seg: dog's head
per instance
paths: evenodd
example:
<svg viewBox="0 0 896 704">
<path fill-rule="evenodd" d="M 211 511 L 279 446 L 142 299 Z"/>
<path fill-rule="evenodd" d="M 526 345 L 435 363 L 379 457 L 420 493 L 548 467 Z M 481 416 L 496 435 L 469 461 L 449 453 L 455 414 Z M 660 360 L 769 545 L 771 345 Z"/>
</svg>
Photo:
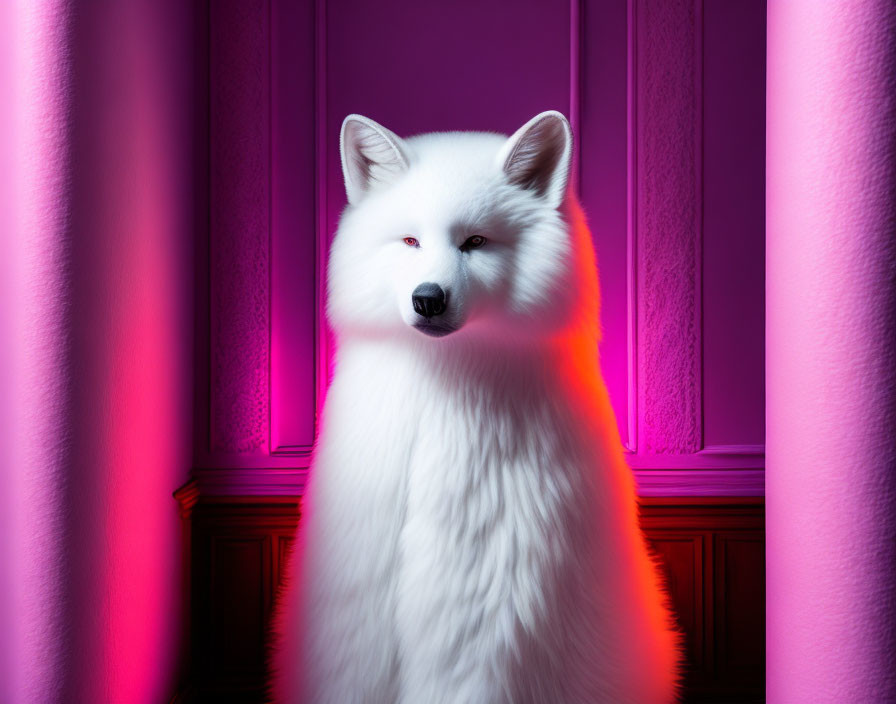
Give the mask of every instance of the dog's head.
<svg viewBox="0 0 896 704">
<path fill-rule="evenodd" d="M 433 338 L 482 335 L 497 339 L 522 339 L 564 326 L 576 304 L 572 238 L 568 221 L 561 212 L 566 196 L 573 138 L 567 120 L 558 111 L 540 113 L 510 136 L 483 132 L 449 132 L 425 134 L 404 139 L 368 118 L 352 114 L 343 121 L 340 143 L 343 172 L 349 204 L 341 218 L 328 263 L 328 315 L 335 328 L 376 335 L 409 335 Z"/>
</svg>

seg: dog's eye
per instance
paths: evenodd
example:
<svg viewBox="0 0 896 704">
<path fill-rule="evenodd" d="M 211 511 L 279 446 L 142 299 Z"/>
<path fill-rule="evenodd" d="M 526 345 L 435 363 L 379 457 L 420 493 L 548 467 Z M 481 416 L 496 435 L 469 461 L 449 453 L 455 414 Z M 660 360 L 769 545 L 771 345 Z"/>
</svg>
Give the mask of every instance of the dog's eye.
<svg viewBox="0 0 896 704">
<path fill-rule="evenodd" d="M 404 243 L 412 247 L 419 247 L 419 243 L 417 239 L 413 237 L 408 236 L 403 238 Z"/>
<path fill-rule="evenodd" d="M 482 246 L 486 243 L 486 238 L 482 236 L 477 235 L 469 237 L 460 247 L 461 251 L 466 251 L 478 248 Z"/>
</svg>

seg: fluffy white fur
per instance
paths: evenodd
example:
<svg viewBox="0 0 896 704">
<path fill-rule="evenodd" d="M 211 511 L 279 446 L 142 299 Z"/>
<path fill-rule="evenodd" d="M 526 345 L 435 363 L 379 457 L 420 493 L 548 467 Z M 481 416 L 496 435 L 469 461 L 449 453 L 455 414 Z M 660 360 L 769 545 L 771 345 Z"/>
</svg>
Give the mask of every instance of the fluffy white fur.
<svg viewBox="0 0 896 704">
<path fill-rule="evenodd" d="M 343 213 L 329 259 L 327 314 L 339 340 L 333 381 L 327 396 L 289 582 L 276 611 L 272 696 L 277 703 L 385 704 L 586 703 L 659 704 L 675 700 L 680 643 L 637 521 L 632 477 L 623 458 L 598 359 L 598 285 L 592 242 L 576 199 L 567 187 L 572 137 L 566 118 L 554 111 L 539 114 L 509 138 L 495 133 L 434 133 L 403 139 L 367 118 L 352 114 L 343 123 L 341 149 L 349 206 Z M 425 321 L 412 306 L 412 291 L 426 281 L 447 291 L 447 310 L 434 319 L 451 334 L 433 337 L 414 327 Z M 483 247 L 461 249 L 469 237 L 486 237 Z"/>
</svg>

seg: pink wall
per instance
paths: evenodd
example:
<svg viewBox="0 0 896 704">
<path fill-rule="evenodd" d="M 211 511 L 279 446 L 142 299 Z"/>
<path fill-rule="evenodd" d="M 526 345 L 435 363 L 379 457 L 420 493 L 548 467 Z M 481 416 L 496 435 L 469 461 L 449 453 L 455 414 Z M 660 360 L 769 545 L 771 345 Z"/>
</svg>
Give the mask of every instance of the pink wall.
<svg viewBox="0 0 896 704">
<path fill-rule="evenodd" d="M 3 135 L 15 161 L 16 224 L 9 242 L 10 296 L 3 295 L 4 347 L 11 351 L 12 457 L 4 457 L 5 497 L 11 504 L 11 546 L 2 571 L 12 595 L 0 635 L 0 648 L 15 676 L 3 679 L 2 700 L 16 703 L 94 701 L 157 703 L 174 693 L 180 636 L 179 512 L 171 494 L 188 476 L 191 456 L 192 233 L 197 215 L 193 202 L 193 16 L 188 3 L 139 0 L 78 5 L 56 0 L 18 4 L 10 18 L 13 56 L 4 57 L 4 71 L 13 65 L 15 131 Z"/>
<path fill-rule="evenodd" d="M 768 455 L 767 488 L 768 701 L 772 704 L 896 701 L 894 578 L 896 559 L 896 456 L 892 435 L 896 424 L 896 198 L 896 6 L 889 0 L 846 1 L 785 0 L 769 2 L 768 34 L 767 327 L 767 401 Z"/>
</svg>

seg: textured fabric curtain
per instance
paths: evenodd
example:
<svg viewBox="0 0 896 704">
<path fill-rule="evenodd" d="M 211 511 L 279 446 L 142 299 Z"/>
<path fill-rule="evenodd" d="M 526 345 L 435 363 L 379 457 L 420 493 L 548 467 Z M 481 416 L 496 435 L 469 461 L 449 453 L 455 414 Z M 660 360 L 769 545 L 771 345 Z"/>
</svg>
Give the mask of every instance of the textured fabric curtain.
<svg viewBox="0 0 896 704">
<path fill-rule="evenodd" d="M 2 3 L 0 53 L 4 114 L 0 153 L 3 175 L 0 322 L 3 337 L 0 457 L 0 525 L 4 542 L 0 551 L 0 700 L 13 703 L 167 701 L 174 691 L 179 656 L 181 603 L 178 513 L 171 493 L 188 475 L 191 458 L 191 395 L 193 175 L 193 3 L 141 0 L 78 3 L 55 0 Z"/>
<path fill-rule="evenodd" d="M 896 544 L 896 347 L 896 6 L 889 0 L 771 0 L 768 4 L 767 209 L 767 691 L 770 704 L 896 701 L 896 599 L 894 595 Z"/>
</svg>

